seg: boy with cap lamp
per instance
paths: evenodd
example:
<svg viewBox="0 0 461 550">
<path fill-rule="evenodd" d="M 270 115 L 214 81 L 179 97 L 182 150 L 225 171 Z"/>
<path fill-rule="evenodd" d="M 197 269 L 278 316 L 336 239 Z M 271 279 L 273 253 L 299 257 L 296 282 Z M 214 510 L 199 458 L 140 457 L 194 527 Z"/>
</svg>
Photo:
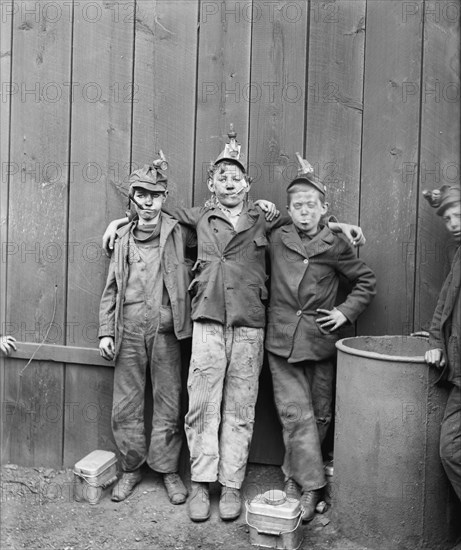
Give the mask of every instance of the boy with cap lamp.
<svg viewBox="0 0 461 550">
<path fill-rule="evenodd" d="M 222 486 L 219 508 L 220 517 L 225 520 L 235 520 L 241 513 L 240 489 L 244 478 L 253 428 L 259 377 L 263 361 L 263 345 L 266 316 L 264 301 L 267 297 L 265 258 L 268 232 L 286 223 L 286 219 L 267 220 L 261 207 L 247 199 L 251 184 L 240 156 L 240 146 L 236 141 L 236 135 L 232 128 L 225 149 L 211 166 L 208 177 L 208 187 L 213 197 L 202 207 L 186 208 L 168 207 L 168 212 L 181 223 L 197 230 L 198 258 L 194 268 L 195 277 L 191 285 L 193 330 L 192 351 L 188 382 L 189 408 L 185 420 L 185 429 L 191 457 L 192 492 L 189 501 L 189 516 L 194 521 L 204 521 L 210 517 L 209 482 L 219 481 Z M 111 222 L 102 242 L 107 243 L 113 228 L 127 221 L 123 219 Z M 357 231 L 360 238 L 360 228 L 337 224 L 340 229 Z"/>
<path fill-rule="evenodd" d="M 309 522 L 313 517 L 322 489 L 326 484 L 321 447 L 331 419 L 335 346 L 338 328 L 347 322 L 353 323 L 369 304 L 375 293 L 375 276 L 365 263 L 358 258 L 350 245 L 342 238 L 333 233 L 322 221 L 329 207 L 325 200 L 326 188 L 312 172 L 309 164 L 298 156 L 301 166 L 300 172 L 287 187 L 287 211 L 293 223 L 272 231 L 270 239 L 271 279 L 268 321 L 265 344 L 273 382 L 275 403 L 282 426 L 282 432 L 285 445 L 285 456 L 282 468 L 286 479 L 285 490 L 290 497 L 299 499 L 301 490 L 302 519 Z M 344 302 L 335 307 L 340 274 L 352 284 L 352 289 Z"/>
<path fill-rule="evenodd" d="M 461 368 L 460 345 L 461 310 L 460 297 L 461 271 L 460 249 L 461 241 L 461 216 L 460 187 L 444 185 L 439 189 L 423 192 L 424 196 L 442 219 L 456 246 L 456 251 L 452 262 L 450 271 L 442 287 L 433 316 L 429 332 L 429 343 L 432 349 L 425 353 L 425 361 L 441 371 L 438 381 L 447 383 L 450 388 L 449 394 L 441 426 L 440 441 L 439 447 L 442 464 L 457 496 L 461 501 Z"/>
<path fill-rule="evenodd" d="M 119 501 L 126 499 L 141 480 L 141 466 L 145 461 L 154 470 L 163 474 L 163 481 L 170 500 L 174 504 L 185 503 L 187 491 L 177 472 L 182 441 L 180 392 L 181 388 L 181 371 L 180 340 L 191 336 L 190 307 L 187 291 L 190 280 L 190 266 L 185 258 L 186 246 L 195 246 L 195 235 L 161 210 L 167 195 L 167 177 L 153 163 L 131 173 L 129 196 L 135 207 L 138 218 L 119 230 L 100 306 L 99 346 L 101 355 L 108 360 L 115 360 L 112 426 L 121 461 L 122 475 L 112 492 L 112 500 Z M 144 420 L 144 400 L 147 368 L 152 382 L 153 409 L 151 439 L 147 449 Z"/>
</svg>

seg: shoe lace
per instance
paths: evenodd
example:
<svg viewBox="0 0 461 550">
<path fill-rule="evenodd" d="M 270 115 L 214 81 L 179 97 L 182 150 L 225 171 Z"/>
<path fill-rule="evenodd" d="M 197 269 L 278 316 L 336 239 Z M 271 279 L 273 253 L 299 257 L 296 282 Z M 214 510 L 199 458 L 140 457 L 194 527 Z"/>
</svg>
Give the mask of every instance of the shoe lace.
<svg viewBox="0 0 461 550">
<path fill-rule="evenodd" d="M 298 491 L 298 487 L 296 482 L 291 478 L 289 478 L 285 483 L 285 492 L 296 492 Z"/>
<path fill-rule="evenodd" d="M 307 506 L 313 504 L 318 499 L 318 495 L 316 491 L 307 491 L 302 494 L 301 499 L 301 506 Z"/>
</svg>

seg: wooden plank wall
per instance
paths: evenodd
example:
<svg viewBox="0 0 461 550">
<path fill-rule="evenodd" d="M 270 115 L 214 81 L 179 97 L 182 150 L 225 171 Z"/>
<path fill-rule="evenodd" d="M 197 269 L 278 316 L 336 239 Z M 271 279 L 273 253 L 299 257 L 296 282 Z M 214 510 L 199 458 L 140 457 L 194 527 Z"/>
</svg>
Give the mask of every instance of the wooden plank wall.
<svg viewBox="0 0 461 550">
<path fill-rule="evenodd" d="M 33 0 L 1 1 L 1 204 L 1 330 L 24 342 L 17 357 L 1 358 L 2 461 L 28 465 L 69 466 L 95 448 L 113 449 L 110 420 L 113 368 L 98 365 L 97 338 L 98 306 L 109 262 L 98 245 L 108 221 L 123 214 L 126 208 L 127 178 L 131 169 L 150 161 L 161 147 L 170 161 L 170 200 L 186 206 L 201 204 L 207 198 L 206 167 L 222 150 L 230 122 L 234 124 L 254 178 L 251 196 L 268 198 L 284 209 L 286 184 L 295 172 L 295 151 L 305 154 L 329 187 L 330 210 L 342 220 L 361 223 L 368 243 L 359 253 L 378 274 L 378 298 L 357 323 L 358 334 L 406 334 L 427 326 L 452 253 L 442 226 L 420 196 L 423 188 L 459 183 L 460 138 L 459 111 L 459 3 L 448 0 L 336 0 L 261 1 L 155 0 L 40 2 Z M 272 402 L 270 376 L 263 370 L 251 460 L 279 464 L 283 451 Z M 43 340 L 44 346 L 28 361 Z"/>
</svg>

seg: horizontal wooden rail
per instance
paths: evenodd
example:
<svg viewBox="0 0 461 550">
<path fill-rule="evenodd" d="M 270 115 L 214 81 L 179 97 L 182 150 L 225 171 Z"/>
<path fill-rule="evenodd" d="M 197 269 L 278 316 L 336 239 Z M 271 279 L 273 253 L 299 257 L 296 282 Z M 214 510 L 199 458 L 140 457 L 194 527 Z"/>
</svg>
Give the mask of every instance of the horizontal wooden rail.
<svg viewBox="0 0 461 550">
<path fill-rule="evenodd" d="M 34 356 L 33 360 L 42 361 L 49 361 L 63 363 L 69 363 L 85 365 L 109 367 L 114 367 L 113 361 L 107 361 L 101 357 L 98 348 L 91 348 L 70 346 L 66 346 L 50 344 L 40 344 L 24 342 L 16 342 L 17 351 L 13 351 L 9 357 L 13 359 L 29 359 Z"/>
</svg>

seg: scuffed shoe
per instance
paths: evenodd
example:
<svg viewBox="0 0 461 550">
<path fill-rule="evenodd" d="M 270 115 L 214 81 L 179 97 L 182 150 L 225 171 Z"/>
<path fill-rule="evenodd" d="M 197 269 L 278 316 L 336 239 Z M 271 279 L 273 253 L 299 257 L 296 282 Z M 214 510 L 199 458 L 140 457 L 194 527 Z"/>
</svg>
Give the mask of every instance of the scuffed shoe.
<svg viewBox="0 0 461 550">
<path fill-rule="evenodd" d="M 290 478 L 288 478 L 285 483 L 284 487 L 284 491 L 288 499 L 300 500 L 301 493 L 298 485 L 294 479 Z"/>
<path fill-rule="evenodd" d="M 206 521 L 210 516 L 210 505 L 208 483 L 192 482 L 191 485 L 191 494 L 188 503 L 188 510 L 190 519 L 195 522 Z"/>
<path fill-rule="evenodd" d="M 320 499 L 321 489 L 316 489 L 318 490 L 304 491 L 301 498 L 302 518 L 302 522 L 308 522 L 312 520 L 315 514 L 316 507 Z"/>
<path fill-rule="evenodd" d="M 182 481 L 180 477 L 177 473 L 167 473 L 163 475 L 163 479 L 164 485 L 168 495 L 170 502 L 175 505 L 182 504 L 185 502 L 188 494 L 187 490 Z"/>
<path fill-rule="evenodd" d="M 132 472 L 124 472 L 119 480 L 112 490 L 111 500 L 117 502 L 123 501 L 132 493 L 134 488 L 141 481 L 142 475 L 140 469 L 138 469 Z"/>
<path fill-rule="evenodd" d="M 241 504 L 240 493 L 239 489 L 223 486 L 222 488 L 220 500 L 219 505 L 219 512 L 221 519 L 228 521 L 236 519 L 240 516 L 241 510 Z"/>
</svg>

